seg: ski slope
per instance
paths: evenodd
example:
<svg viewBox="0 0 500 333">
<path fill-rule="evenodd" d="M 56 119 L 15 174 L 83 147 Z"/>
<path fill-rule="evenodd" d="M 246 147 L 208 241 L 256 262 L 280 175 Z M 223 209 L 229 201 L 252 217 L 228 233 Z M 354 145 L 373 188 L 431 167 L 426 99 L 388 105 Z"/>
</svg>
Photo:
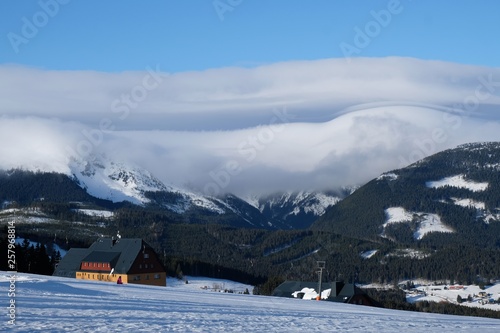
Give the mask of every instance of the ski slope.
<svg viewBox="0 0 500 333">
<path fill-rule="evenodd" d="M 18 274 L 16 285 L 16 326 L 7 325 L 7 308 L 9 301 L 7 290 L 9 285 L 7 272 L 0 272 L 0 303 L 4 313 L 0 331 L 25 332 L 316 332 L 441 332 L 500 332 L 500 320 L 484 318 L 443 315 L 400 311 L 328 302 L 308 301 L 294 299 L 224 293 L 180 286 L 155 287 L 134 285 L 122 285 L 45 276 Z"/>
</svg>

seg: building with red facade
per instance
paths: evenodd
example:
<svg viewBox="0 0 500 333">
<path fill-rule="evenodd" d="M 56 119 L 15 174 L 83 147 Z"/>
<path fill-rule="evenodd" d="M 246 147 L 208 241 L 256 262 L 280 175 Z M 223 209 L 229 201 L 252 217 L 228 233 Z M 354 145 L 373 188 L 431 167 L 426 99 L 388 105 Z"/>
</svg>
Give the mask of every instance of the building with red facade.
<svg viewBox="0 0 500 333">
<path fill-rule="evenodd" d="M 70 277 L 79 279 L 112 282 L 116 283 L 120 279 L 124 284 L 129 283 L 162 286 L 166 286 L 166 271 L 154 250 L 145 242 L 141 239 L 137 238 L 120 238 L 116 239 L 112 238 L 100 238 L 87 249 L 77 248 L 71 248 L 58 265 L 54 273 L 55 276 Z"/>
</svg>

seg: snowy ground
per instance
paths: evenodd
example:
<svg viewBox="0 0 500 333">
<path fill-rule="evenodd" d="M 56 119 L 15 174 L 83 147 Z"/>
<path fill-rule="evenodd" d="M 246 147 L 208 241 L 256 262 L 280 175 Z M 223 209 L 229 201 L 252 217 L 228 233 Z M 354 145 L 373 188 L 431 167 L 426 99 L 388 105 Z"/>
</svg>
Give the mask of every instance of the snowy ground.
<svg viewBox="0 0 500 333">
<path fill-rule="evenodd" d="M 114 216 L 114 212 L 110 211 L 103 210 L 83 209 L 75 209 L 72 211 L 90 216 L 104 218 L 110 218 Z"/>
<path fill-rule="evenodd" d="M 430 181 L 426 183 L 426 186 L 430 188 L 438 188 L 447 186 L 467 189 L 471 191 L 476 192 L 485 191 L 488 187 L 489 184 L 485 182 L 484 183 L 476 182 L 469 180 L 465 179 L 465 175 L 457 175 L 455 176 L 449 177 L 436 181 Z"/>
<path fill-rule="evenodd" d="M 440 302 L 445 301 L 451 303 L 457 304 L 457 296 L 460 295 L 464 301 L 459 305 L 464 306 L 475 307 L 500 311 L 500 304 L 489 304 L 490 299 L 497 301 L 500 296 L 500 284 L 496 284 L 491 286 L 486 286 L 484 290 L 482 290 L 476 285 L 464 286 L 460 286 L 464 288 L 450 289 L 450 285 L 421 285 L 416 288 L 422 294 L 418 294 L 413 292 L 407 292 L 407 301 L 412 303 L 425 300 L 429 301 Z M 470 302 L 465 301 L 470 294 L 472 297 L 472 301 Z M 479 296 L 481 292 L 487 293 L 485 297 Z"/>
<path fill-rule="evenodd" d="M 420 240 L 427 234 L 433 232 L 449 232 L 447 233 L 455 232 L 451 228 L 443 224 L 438 214 L 434 214 L 422 212 L 410 212 L 406 211 L 403 207 L 392 207 L 385 210 L 386 216 L 386 221 L 383 225 L 384 230 L 381 236 L 385 238 L 385 227 L 390 224 L 395 223 L 407 223 L 412 221 L 416 219 L 418 221 L 418 225 L 417 229 L 414 233 L 414 239 Z"/>
<path fill-rule="evenodd" d="M 19 274 L 15 287 L 16 326 L 8 326 L 9 282 L 7 273 L 0 271 L 0 303 L 4 313 L 0 331 L 27 332 L 204 332 L 369 332 L 500 332 L 500 320 L 472 317 L 451 316 L 412 312 L 408 312 L 328 302 L 305 301 L 294 299 L 223 293 L 193 288 L 195 282 L 187 284 L 178 283 L 167 287 L 153 287 L 133 285 L 120 285 L 98 282 L 23 274 Z"/>
<path fill-rule="evenodd" d="M 196 277 L 186 276 L 181 280 L 176 278 L 170 277 L 167 278 L 167 286 L 170 288 L 185 290 L 190 290 L 197 291 L 201 290 L 217 292 L 222 292 L 231 290 L 235 293 L 244 293 L 247 288 L 249 292 L 252 293 L 254 287 L 253 286 L 240 283 L 228 280 L 207 278 L 205 277 Z"/>
</svg>

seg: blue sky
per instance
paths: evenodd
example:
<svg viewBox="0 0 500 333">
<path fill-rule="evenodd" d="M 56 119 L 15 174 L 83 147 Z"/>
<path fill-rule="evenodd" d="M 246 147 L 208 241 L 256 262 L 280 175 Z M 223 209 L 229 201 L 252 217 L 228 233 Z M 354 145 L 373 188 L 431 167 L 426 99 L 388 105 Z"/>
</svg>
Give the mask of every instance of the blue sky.
<svg viewBox="0 0 500 333">
<path fill-rule="evenodd" d="M 0 3 L 0 63 L 25 65 L 49 70 L 95 70 L 95 71 L 120 72 L 129 70 L 144 70 L 146 67 L 160 64 L 162 70 L 170 73 L 233 66 L 250 67 L 290 60 L 315 60 L 345 56 L 340 46 L 349 44 L 355 47 L 356 27 L 365 32 L 367 28 L 377 29 L 372 12 L 380 13 L 392 5 L 399 10 L 391 16 L 385 27 L 378 23 L 378 30 L 373 30 L 369 44 L 358 47 L 358 53 L 352 55 L 365 57 L 405 56 L 458 63 L 500 67 L 500 47 L 498 47 L 498 33 L 500 32 L 500 21 L 497 14 L 500 12 L 500 1 L 484 1 L 442 0 L 442 1 L 387 1 L 315 0 L 220 0 L 93 1 L 61 0 L 56 10 L 53 4 L 58 0 L 18 1 L 18 0 L 5 0 Z M 23 28 L 28 23 L 39 23 L 32 35 L 23 36 Z M 25 39 L 13 47 L 13 36 L 19 36 Z M 45 14 L 42 4 L 56 12 L 54 15 Z M 214 3 L 229 9 L 218 13 Z"/>
</svg>

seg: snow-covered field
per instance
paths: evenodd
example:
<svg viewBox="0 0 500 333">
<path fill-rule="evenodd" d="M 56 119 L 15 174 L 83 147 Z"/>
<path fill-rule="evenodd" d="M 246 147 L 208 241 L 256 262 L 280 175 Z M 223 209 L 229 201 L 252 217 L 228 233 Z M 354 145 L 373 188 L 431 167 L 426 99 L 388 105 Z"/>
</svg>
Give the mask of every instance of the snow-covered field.
<svg viewBox="0 0 500 333">
<path fill-rule="evenodd" d="M 451 199 L 453 200 L 454 204 L 464 207 L 469 208 L 473 208 L 483 210 L 486 208 L 485 203 L 483 202 L 476 201 L 472 199 L 468 198 L 464 199 L 454 198 L 452 197 Z"/>
<path fill-rule="evenodd" d="M 82 209 L 74 209 L 75 212 L 90 216 L 104 218 L 110 218 L 114 216 L 114 213 L 110 211 L 102 210 Z"/>
<path fill-rule="evenodd" d="M 491 304 L 489 299 L 496 301 L 500 296 L 500 284 L 496 284 L 491 286 L 486 286 L 484 290 L 481 290 L 478 285 L 460 286 L 452 286 L 452 287 L 445 285 L 421 285 L 414 288 L 420 292 L 407 292 L 407 301 L 414 303 L 415 302 L 427 300 L 428 301 L 440 302 L 444 301 L 457 304 L 457 297 L 460 296 L 465 301 L 459 304 L 463 306 L 476 307 L 500 311 L 500 304 Z M 466 301 L 469 295 L 473 298 L 470 302 Z M 483 296 L 480 296 L 483 291 Z"/>
<path fill-rule="evenodd" d="M 500 332 L 500 320 L 473 317 L 453 316 L 392 310 L 328 302 L 304 301 L 297 299 L 280 298 L 215 292 L 198 288 L 194 280 L 187 285 L 179 282 L 167 287 L 156 287 L 133 285 L 120 285 L 98 282 L 23 274 L 19 274 L 15 286 L 16 321 L 14 326 L 8 326 L 9 297 L 8 292 L 10 283 L 8 273 L 0 271 L 0 303 L 4 313 L 0 331 L 27 332 L 213 332 L 397 332 Z"/>
<path fill-rule="evenodd" d="M 473 192 L 477 192 L 484 191 L 488 188 L 489 183 L 484 183 L 476 182 L 469 180 L 465 179 L 465 175 L 458 175 L 449 177 L 436 181 L 430 181 L 426 183 L 426 186 L 430 188 L 438 188 L 447 186 L 467 189 Z"/>
<path fill-rule="evenodd" d="M 226 290 L 230 290 L 236 293 L 244 293 L 248 289 L 249 292 L 252 293 L 254 287 L 253 286 L 240 283 L 228 280 L 207 278 L 205 277 L 197 277 L 185 276 L 183 280 L 171 277 L 167 277 L 167 284 L 168 288 L 172 288 L 186 290 L 192 290 L 197 291 L 202 290 L 218 292 L 223 292 Z"/>
<path fill-rule="evenodd" d="M 422 239 L 426 234 L 433 232 L 446 232 L 450 233 L 455 231 L 441 222 L 439 215 L 435 214 L 428 213 L 422 212 L 407 212 L 404 208 L 400 207 L 392 207 L 385 210 L 386 216 L 386 221 L 383 225 L 384 231 L 382 235 L 385 237 L 385 227 L 390 224 L 395 223 L 406 223 L 410 222 L 414 220 L 418 221 L 418 226 L 414 233 L 414 238 L 418 240 Z"/>
<path fill-rule="evenodd" d="M 374 249 L 376 250 L 369 250 L 361 253 L 360 256 L 365 259 L 368 259 L 375 255 L 378 251 L 378 249 Z"/>
</svg>

